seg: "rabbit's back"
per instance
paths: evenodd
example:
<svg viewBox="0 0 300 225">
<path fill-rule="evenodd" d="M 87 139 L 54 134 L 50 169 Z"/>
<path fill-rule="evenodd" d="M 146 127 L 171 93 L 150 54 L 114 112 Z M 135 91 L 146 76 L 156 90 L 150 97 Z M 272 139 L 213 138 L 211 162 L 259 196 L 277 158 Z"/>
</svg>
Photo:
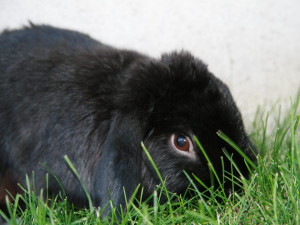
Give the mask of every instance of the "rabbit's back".
<svg viewBox="0 0 300 225">
<path fill-rule="evenodd" d="M 61 51 L 65 50 L 65 52 L 70 54 L 73 49 L 73 53 L 79 49 L 93 50 L 98 48 L 105 47 L 104 45 L 97 41 L 91 38 L 87 35 L 74 31 L 62 29 L 55 28 L 50 26 L 39 26 L 31 25 L 30 27 L 26 27 L 20 30 L 12 30 L 14 31 L 5 30 L 0 36 L 0 43 L 1 49 L 0 54 L 10 54 L 14 48 L 14 51 L 20 53 L 29 54 L 36 51 L 41 48 L 39 52 L 52 51 L 55 49 Z M 16 53 L 15 57 L 19 57 L 20 55 Z"/>
</svg>

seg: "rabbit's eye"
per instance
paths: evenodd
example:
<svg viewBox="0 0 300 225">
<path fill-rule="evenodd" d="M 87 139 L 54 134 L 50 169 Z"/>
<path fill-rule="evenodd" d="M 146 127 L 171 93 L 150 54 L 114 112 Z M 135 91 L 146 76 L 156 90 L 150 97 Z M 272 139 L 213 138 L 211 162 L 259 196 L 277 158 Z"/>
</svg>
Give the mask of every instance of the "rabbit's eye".
<svg viewBox="0 0 300 225">
<path fill-rule="evenodd" d="M 181 151 L 189 152 L 192 146 L 192 142 L 191 142 L 190 138 L 187 138 L 189 137 L 183 135 L 173 134 L 171 138 L 172 145 L 178 150 Z"/>
</svg>

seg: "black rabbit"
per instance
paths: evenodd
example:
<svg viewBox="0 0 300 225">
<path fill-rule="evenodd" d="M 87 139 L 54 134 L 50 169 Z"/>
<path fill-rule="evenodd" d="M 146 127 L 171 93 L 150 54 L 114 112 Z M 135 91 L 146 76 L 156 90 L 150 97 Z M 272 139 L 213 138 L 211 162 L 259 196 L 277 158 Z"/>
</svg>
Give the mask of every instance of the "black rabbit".
<svg viewBox="0 0 300 225">
<path fill-rule="evenodd" d="M 164 54 L 158 60 L 133 51 L 117 49 L 103 44 L 82 33 L 45 26 L 32 25 L 20 30 L 4 31 L 0 36 L 0 201 L 3 206 L 6 190 L 13 194 L 20 192 L 17 183 L 25 186 L 25 174 L 31 175 L 34 170 L 36 189 L 45 188 L 45 175 L 51 170 L 57 177 L 71 201 L 79 205 L 86 204 L 86 197 L 79 183 L 64 161 L 64 154 L 70 158 L 91 195 L 94 205 L 104 207 L 112 196 L 117 206 L 125 204 L 123 189 L 124 186 L 128 200 L 139 183 L 144 189 L 143 196 L 148 197 L 160 182 L 158 177 L 141 147 L 143 141 L 164 179 L 169 190 L 178 193 L 183 193 L 190 183 L 183 172 L 184 169 L 192 177 L 193 173 L 206 184 L 211 185 L 210 174 L 207 161 L 193 139 L 193 135 L 197 136 L 206 151 L 218 174 L 222 176 L 221 156 L 224 156 L 225 168 L 230 171 L 230 163 L 223 154 L 224 146 L 245 177 L 249 174 L 243 158 L 224 141 L 217 136 L 216 131 L 221 130 L 237 144 L 251 160 L 255 161 L 254 149 L 245 131 L 240 113 L 226 85 L 208 71 L 207 66 L 187 52 L 174 52 L 170 54 Z M 56 193 L 61 189 L 56 179 L 50 175 L 48 188 L 51 193 Z M 231 186 L 224 185 L 227 191 Z"/>
</svg>

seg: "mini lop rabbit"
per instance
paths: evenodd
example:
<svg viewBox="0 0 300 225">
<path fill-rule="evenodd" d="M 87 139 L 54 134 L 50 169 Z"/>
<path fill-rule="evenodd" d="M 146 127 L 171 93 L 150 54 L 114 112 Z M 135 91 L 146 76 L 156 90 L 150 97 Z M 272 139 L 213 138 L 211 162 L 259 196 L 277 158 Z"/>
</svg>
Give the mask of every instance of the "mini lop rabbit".
<svg viewBox="0 0 300 225">
<path fill-rule="evenodd" d="M 19 192 L 18 183 L 26 187 L 25 174 L 31 175 L 34 170 L 36 189 L 46 188 L 46 173 L 50 170 L 57 176 L 69 198 L 75 204 L 82 205 L 86 204 L 86 197 L 79 183 L 64 161 L 64 156 L 67 155 L 77 170 L 95 205 L 103 208 L 112 196 L 117 205 L 125 205 L 123 186 L 128 200 L 139 183 L 143 188 L 143 196 L 149 197 L 153 192 L 160 181 L 140 144 L 143 141 L 166 183 L 168 190 L 182 194 L 188 186 L 189 182 L 183 170 L 190 175 L 194 174 L 206 184 L 211 185 L 208 163 L 203 154 L 193 139 L 194 135 L 198 137 L 219 176 L 223 175 L 221 159 L 223 155 L 226 170 L 231 171 L 230 161 L 224 156 L 223 147 L 230 154 L 244 176 L 249 173 L 242 157 L 224 141 L 217 136 L 216 131 L 221 130 L 235 142 L 252 161 L 256 160 L 252 145 L 245 131 L 240 113 L 226 85 L 207 70 L 207 65 L 187 52 L 175 52 L 163 55 L 158 60 L 133 51 L 116 49 L 92 39 L 88 36 L 77 32 L 45 26 L 31 25 L 23 29 L 3 32 L 0 36 L 0 204 L 4 204 L 7 191 L 14 195 Z M 58 193 L 60 186 L 54 177 L 50 175 L 48 187 L 50 193 Z M 227 191 L 231 185 L 224 185 Z M 235 176 L 240 175 L 234 170 Z"/>
</svg>

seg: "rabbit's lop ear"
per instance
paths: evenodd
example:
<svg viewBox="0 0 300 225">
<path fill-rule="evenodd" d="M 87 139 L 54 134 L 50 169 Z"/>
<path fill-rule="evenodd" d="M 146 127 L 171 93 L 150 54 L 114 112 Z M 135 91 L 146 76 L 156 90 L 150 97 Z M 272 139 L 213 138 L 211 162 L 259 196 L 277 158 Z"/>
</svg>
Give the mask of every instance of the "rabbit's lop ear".
<svg viewBox="0 0 300 225">
<path fill-rule="evenodd" d="M 101 156 L 94 174 L 94 202 L 95 206 L 100 206 L 101 210 L 105 209 L 102 215 L 107 215 L 110 211 L 110 205 L 106 203 L 112 200 L 118 210 L 121 204 L 122 208 L 126 205 L 124 193 L 125 188 L 126 198 L 129 201 L 132 195 L 140 181 L 141 173 L 142 149 L 140 143 L 142 140 L 141 124 L 131 115 L 116 115 L 112 123 L 106 140 L 103 147 Z"/>
</svg>

